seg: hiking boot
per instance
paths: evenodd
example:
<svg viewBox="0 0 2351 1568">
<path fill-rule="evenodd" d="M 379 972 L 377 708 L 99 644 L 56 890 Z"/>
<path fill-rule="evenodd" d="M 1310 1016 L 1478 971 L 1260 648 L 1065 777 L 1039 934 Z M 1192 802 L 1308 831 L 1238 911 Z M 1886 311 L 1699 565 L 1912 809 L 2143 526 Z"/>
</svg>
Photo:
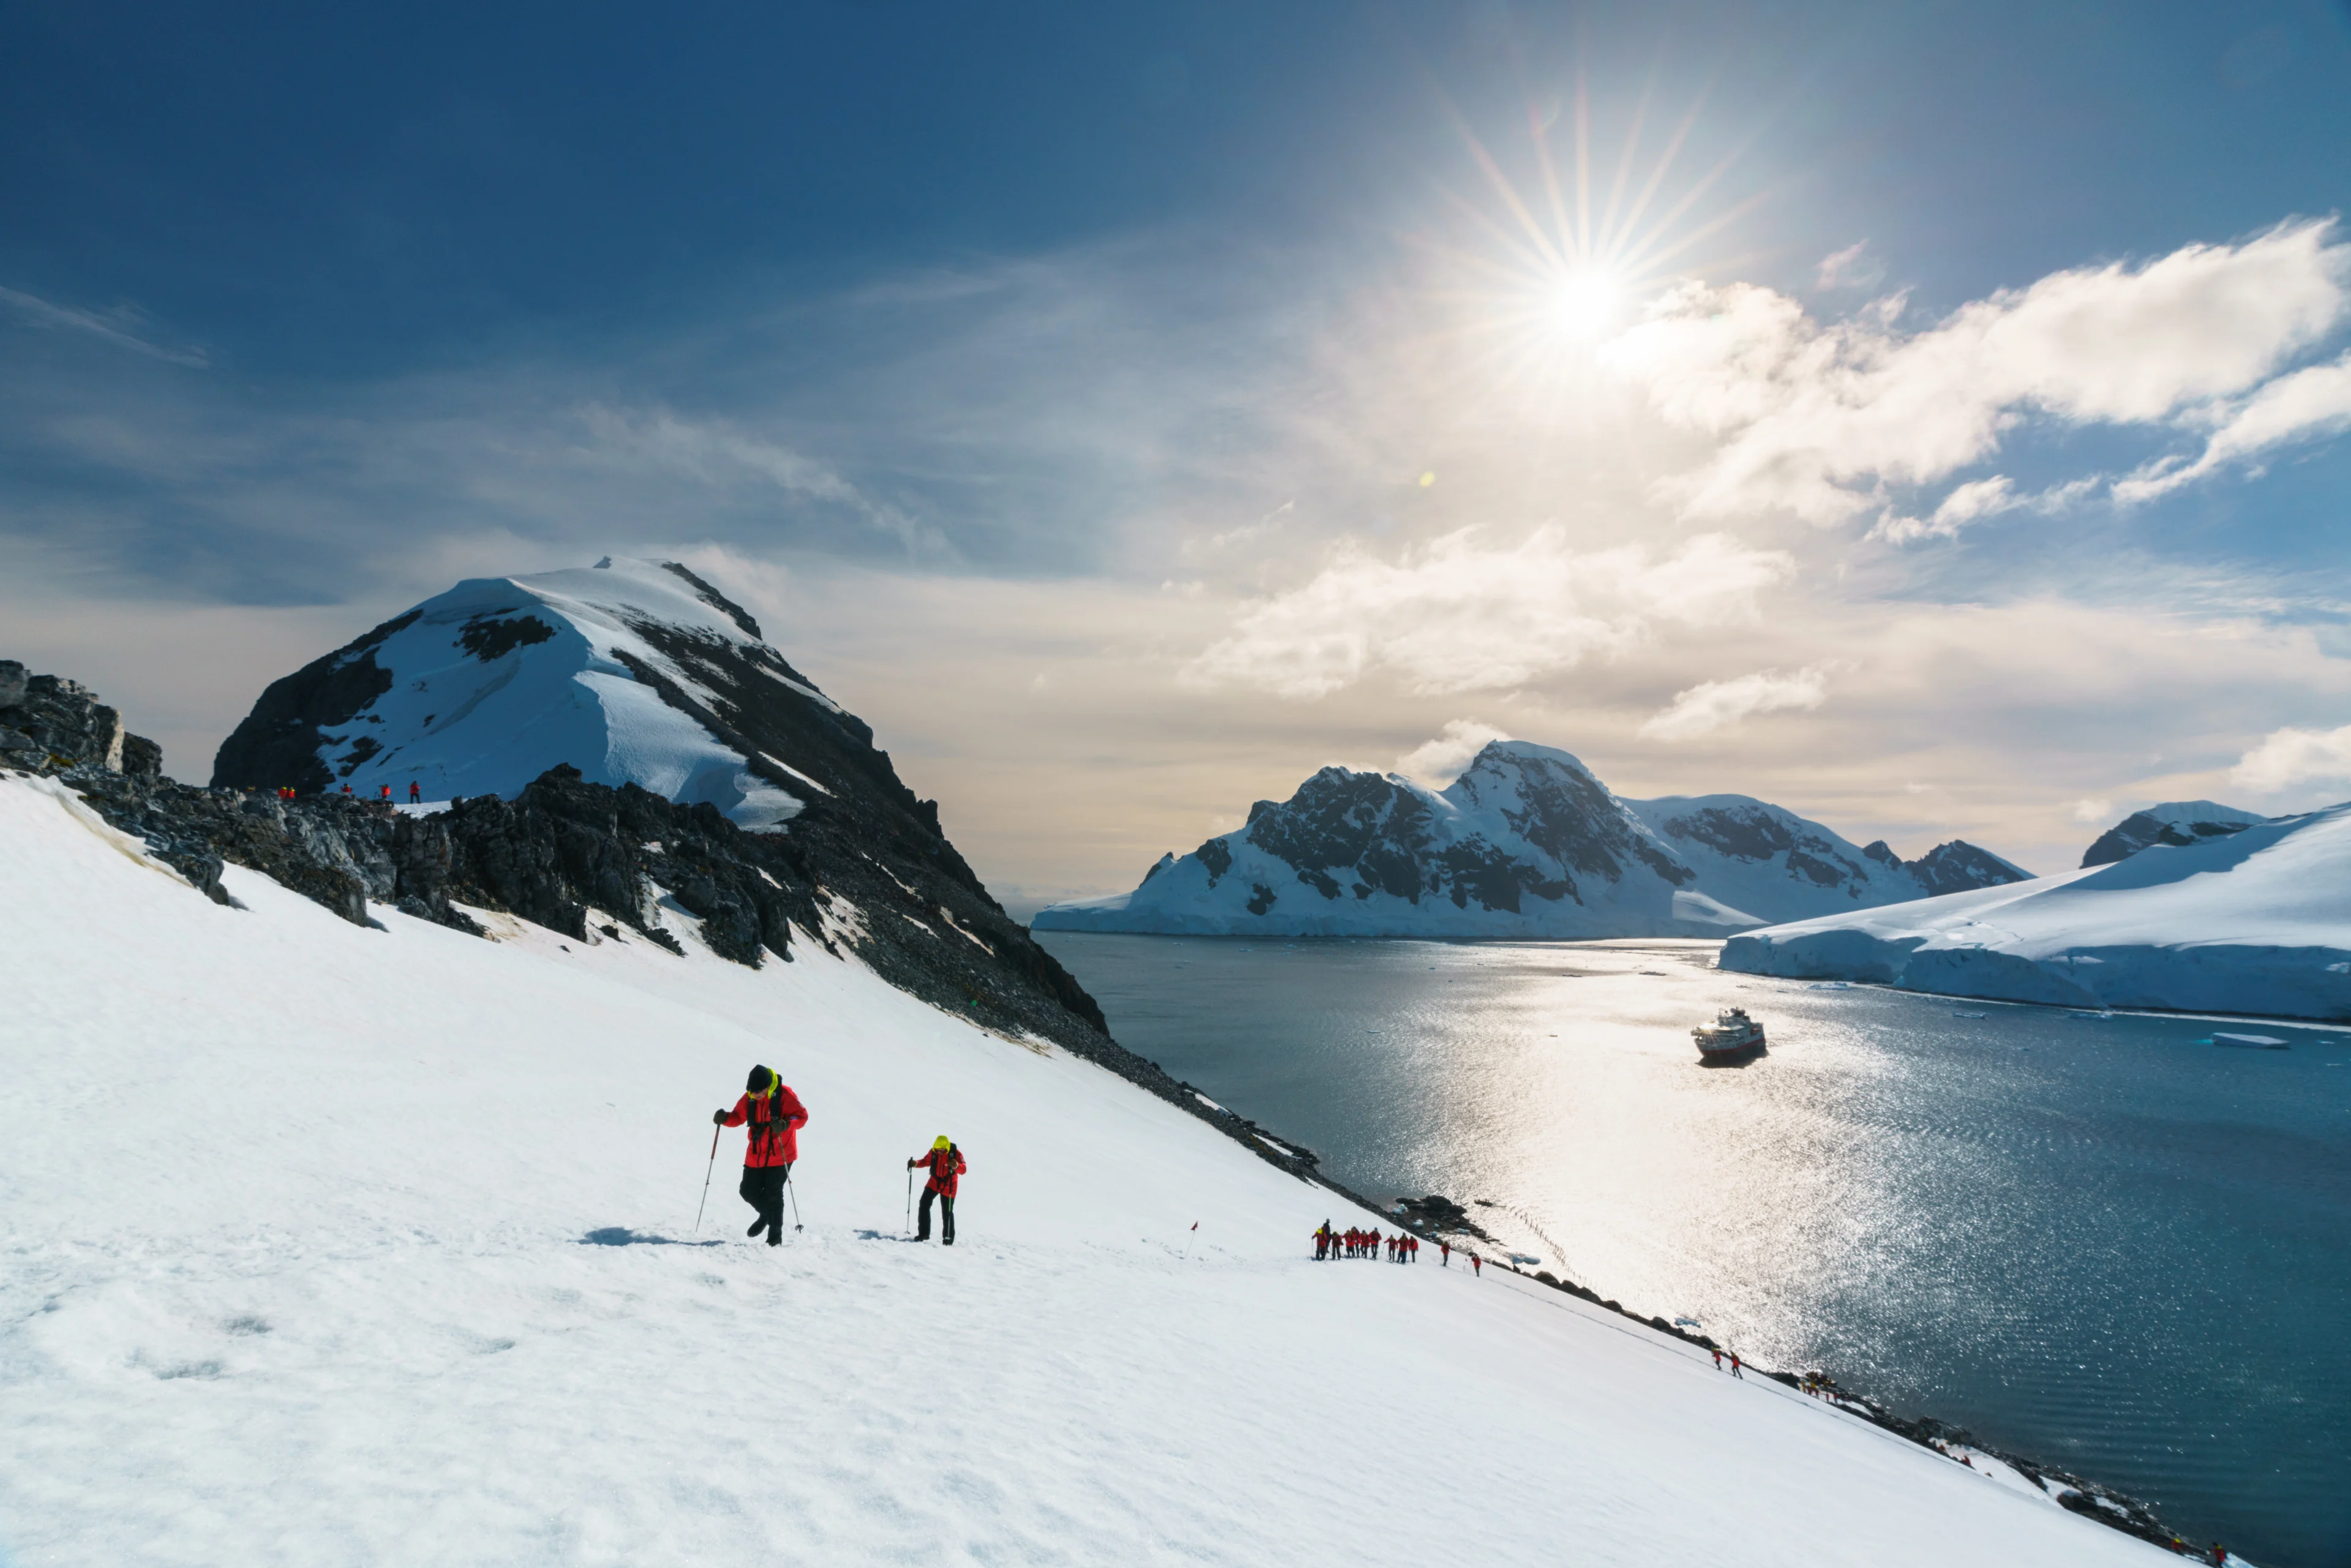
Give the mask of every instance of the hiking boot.
<svg viewBox="0 0 2351 1568">
<path fill-rule="evenodd" d="M 754 1222 L 747 1232 L 747 1236 L 756 1238 L 768 1228 L 768 1221 L 762 1218 Z"/>
</svg>

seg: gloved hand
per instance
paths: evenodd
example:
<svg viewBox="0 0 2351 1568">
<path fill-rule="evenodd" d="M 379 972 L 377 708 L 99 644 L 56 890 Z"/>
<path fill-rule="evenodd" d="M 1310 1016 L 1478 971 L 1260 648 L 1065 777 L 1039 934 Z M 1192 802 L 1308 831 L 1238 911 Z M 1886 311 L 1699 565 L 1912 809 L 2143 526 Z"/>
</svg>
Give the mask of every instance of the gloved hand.
<svg viewBox="0 0 2351 1568">
<path fill-rule="evenodd" d="M 724 1125 L 726 1116 L 726 1112 L 723 1110 L 714 1111 L 713 1117 L 714 1125 Z"/>
<path fill-rule="evenodd" d="M 906 1163 L 906 1168 L 911 1169 L 914 1168 L 920 1163 L 918 1160 L 910 1158 Z"/>
</svg>

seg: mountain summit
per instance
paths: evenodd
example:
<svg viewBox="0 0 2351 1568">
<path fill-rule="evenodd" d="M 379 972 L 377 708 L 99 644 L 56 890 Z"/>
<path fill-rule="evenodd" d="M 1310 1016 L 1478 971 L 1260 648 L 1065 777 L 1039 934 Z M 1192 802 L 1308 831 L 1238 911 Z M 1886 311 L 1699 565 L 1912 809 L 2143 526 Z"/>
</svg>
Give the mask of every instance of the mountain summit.
<svg viewBox="0 0 2351 1568">
<path fill-rule="evenodd" d="M 215 787 L 293 788 L 308 794 L 345 783 L 364 797 L 389 784 L 402 802 L 413 782 L 430 800 L 486 794 L 511 797 L 553 765 L 569 764 L 593 784 L 633 783 L 681 804 L 710 803 L 739 826 L 758 831 L 791 819 L 820 796 L 883 786 L 936 833 L 935 810 L 905 794 L 865 725 L 842 710 L 763 640 L 756 620 L 683 564 L 606 558 L 593 567 L 464 581 L 270 685 L 217 752 Z"/>
<path fill-rule="evenodd" d="M 1034 928 L 1203 934 L 1495 936 L 1499 937 L 1715 936 L 1786 920 L 2024 880 L 2030 873 L 1983 850 L 1956 840 L 1908 862 L 1880 841 L 1864 849 L 1786 810 L 1740 794 L 1623 800 L 1570 753 L 1522 741 L 1494 741 L 1442 792 L 1405 778 L 1327 767 L 1284 802 L 1258 801 L 1242 829 L 1209 840 L 1186 857 L 1164 856 L 1132 893 L 1054 904 L 1035 917 Z"/>
</svg>

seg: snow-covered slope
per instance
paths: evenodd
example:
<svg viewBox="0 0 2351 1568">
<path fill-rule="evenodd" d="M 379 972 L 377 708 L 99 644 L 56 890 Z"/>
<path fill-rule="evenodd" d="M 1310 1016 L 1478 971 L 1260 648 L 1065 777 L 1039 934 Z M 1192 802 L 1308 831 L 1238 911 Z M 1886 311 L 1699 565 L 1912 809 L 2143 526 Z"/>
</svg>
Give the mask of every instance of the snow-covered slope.
<svg viewBox="0 0 2351 1568">
<path fill-rule="evenodd" d="M 1815 914 L 1889 904 L 2028 875 L 1991 853 L 1956 841 L 1907 863 L 1881 841 L 1864 849 L 1784 809 L 1739 794 L 1621 800 L 1570 753 L 1522 741 L 1495 741 L 1443 792 L 1403 778 L 1327 767 L 1284 802 L 1259 801 L 1243 828 L 1210 840 L 1187 856 L 1165 856 L 1133 892 L 1050 905 L 1032 922 L 1036 928 L 1217 934 L 1586 937 L 1659 936 L 1708 936 Z"/>
<path fill-rule="evenodd" d="M 709 801 L 741 826 L 763 829 L 790 819 L 812 798 L 841 786 L 806 764 L 773 755 L 746 715 L 841 716 L 841 710 L 762 640 L 756 621 L 701 579 L 677 564 L 609 559 L 595 567 L 464 581 L 271 686 L 219 751 L 215 785 L 319 791 L 346 782 L 367 797 L 387 784 L 403 803 L 413 782 L 429 800 L 476 795 L 509 796 L 558 763 L 577 767 L 591 783 L 632 782 L 682 803 Z"/>
<path fill-rule="evenodd" d="M 1878 981 L 1920 990 L 2036 1002 L 2268 1014 L 2328 1019 L 2351 1018 L 2351 803 L 2179 846 L 2158 843 L 2117 862 L 2011 885 L 1945 896 L 1890 908 L 1800 922 L 1733 937 L 1719 957 L 1722 967 L 1789 977 Z"/>
<path fill-rule="evenodd" d="M 51 780 L 0 777 L 0 952 L 8 956 L 0 1105 L 0 1557 L 28 1564 L 725 1564 L 926 1563 L 1311 1564 L 1552 1562 L 1640 1564 L 2148 1564 L 2171 1558 L 1779 1386 L 1718 1375 L 1702 1353 L 1503 1272 L 1309 1262 L 1305 1239 L 1332 1203 L 1188 1115 L 1081 1060 L 983 1032 L 807 944 L 801 961 L 755 968 L 713 957 L 681 917 L 682 958 L 642 942 L 577 940 L 494 915 L 495 943 L 374 906 L 381 930 L 350 924 L 239 865 L 223 874 L 240 908 L 211 904 Z M 812 1110 L 794 1181 L 804 1227 L 778 1249 L 746 1242 L 732 1185 L 742 1134 L 722 1138 L 707 1220 L 693 1233 L 716 1106 L 731 1103 L 752 1061 L 776 1065 Z M 906 1159 L 944 1131 L 971 1159 L 952 1251 L 901 1243 Z"/>
<path fill-rule="evenodd" d="M 2207 800 L 2162 803 L 2133 813 L 2100 836 L 2086 851 L 2080 864 L 2084 869 L 2113 863 L 2158 843 L 2178 847 L 2209 838 L 2221 837 L 2271 819 L 2260 814 Z"/>
</svg>

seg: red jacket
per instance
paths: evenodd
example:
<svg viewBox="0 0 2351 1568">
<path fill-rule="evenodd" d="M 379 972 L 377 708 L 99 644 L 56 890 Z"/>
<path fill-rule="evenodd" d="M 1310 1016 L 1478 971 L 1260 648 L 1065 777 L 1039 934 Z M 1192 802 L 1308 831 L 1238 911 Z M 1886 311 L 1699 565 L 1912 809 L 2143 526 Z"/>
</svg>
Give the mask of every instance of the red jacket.
<svg viewBox="0 0 2351 1568">
<path fill-rule="evenodd" d="M 770 1094 L 755 1098 L 746 1092 L 723 1124 L 731 1127 L 751 1122 L 744 1165 L 749 1168 L 765 1168 L 791 1164 L 797 1160 L 796 1130 L 809 1120 L 809 1113 L 789 1087 L 778 1083 Z"/>
<path fill-rule="evenodd" d="M 931 1173 L 925 1187 L 949 1199 L 956 1196 L 958 1176 L 967 1169 L 967 1163 L 959 1150 L 952 1146 L 946 1150 L 934 1150 L 916 1161 L 916 1165 L 928 1167 Z"/>
</svg>

